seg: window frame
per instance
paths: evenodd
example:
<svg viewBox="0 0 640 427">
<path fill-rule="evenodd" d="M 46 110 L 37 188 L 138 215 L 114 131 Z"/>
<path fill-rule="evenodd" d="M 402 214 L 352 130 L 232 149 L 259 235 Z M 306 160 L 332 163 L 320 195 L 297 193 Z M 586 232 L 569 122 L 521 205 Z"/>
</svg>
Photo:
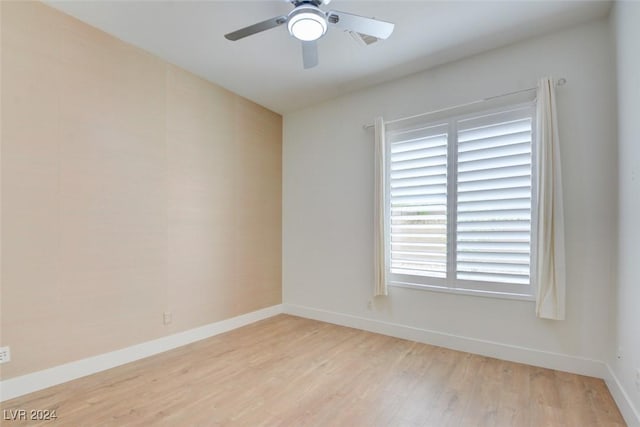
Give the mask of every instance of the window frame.
<svg viewBox="0 0 640 427">
<path fill-rule="evenodd" d="M 537 229 L 537 177 L 536 107 L 534 101 L 515 103 L 493 108 L 478 108 L 465 112 L 416 123 L 415 126 L 397 127 L 392 131 L 436 127 L 447 124 L 447 260 L 446 278 L 394 273 L 391 270 L 391 143 L 387 143 L 385 149 L 385 210 L 384 214 L 385 232 L 385 260 L 388 286 L 449 293 L 518 300 L 535 301 L 536 287 L 536 257 Z M 531 219 L 530 230 L 529 285 L 458 279 L 456 275 L 457 213 L 458 161 L 458 134 L 459 122 L 470 119 L 480 119 L 497 114 L 531 117 Z"/>
</svg>

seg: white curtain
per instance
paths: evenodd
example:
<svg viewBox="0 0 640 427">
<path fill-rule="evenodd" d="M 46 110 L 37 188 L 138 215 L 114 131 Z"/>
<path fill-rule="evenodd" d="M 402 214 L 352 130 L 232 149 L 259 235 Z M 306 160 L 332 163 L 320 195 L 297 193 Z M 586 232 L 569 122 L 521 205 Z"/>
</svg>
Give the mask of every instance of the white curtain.
<svg viewBox="0 0 640 427">
<path fill-rule="evenodd" d="M 374 195 L 374 296 L 384 296 L 388 294 L 386 269 L 385 240 L 386 239 L 385 226 L 386 193 L 385 188 L 386 164 L 385 126 L 382 118 L 378 117 L 375 121 L 375 147 L 374 162 L 375 160 Z"/>
<path fill-rule="evenodd" d="M 537 91 L 537 195 L 538 199 L 537 222 L 536 278 L 537 284 L 536 315 L 541 318 L 565 320 L 565 264 L 564 221 L 560 153 L 554 81 L 548 77 L 539 80 Z"/>
</svg>

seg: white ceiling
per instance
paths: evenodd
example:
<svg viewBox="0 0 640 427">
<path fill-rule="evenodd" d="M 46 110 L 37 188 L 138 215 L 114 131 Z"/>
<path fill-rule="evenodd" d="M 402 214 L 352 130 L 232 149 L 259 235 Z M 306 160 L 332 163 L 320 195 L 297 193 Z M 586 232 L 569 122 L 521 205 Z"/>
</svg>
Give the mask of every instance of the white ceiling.
<svg viewBox="0 0 640 427">
<path fill-rule="evenodd" d="M 288 13 L 292 7 L 287 0 L 263 1 L 53 1 L 49 4 L 75 17 L 277 112 L 284 113 L 338 96 L 344 93 L 420 71 L 447 62 L 561 28 L 605 16 L 611 7 L 610 1 L 561 1 L 557 0 L 511 1 L 388 1 L 334 0 L 324 9 L 334 9 L 395 22 L 395 30 L 389 39 L 366 47 L 360 45 L 347 34 L 334 27 L 319 42 L 320 66 L 307 70 L 303 70 L 300 44 L 290 36 L 283 26 L 234 42 L 224 39 L 223 34 L 265 19 Z"/>
</svg>

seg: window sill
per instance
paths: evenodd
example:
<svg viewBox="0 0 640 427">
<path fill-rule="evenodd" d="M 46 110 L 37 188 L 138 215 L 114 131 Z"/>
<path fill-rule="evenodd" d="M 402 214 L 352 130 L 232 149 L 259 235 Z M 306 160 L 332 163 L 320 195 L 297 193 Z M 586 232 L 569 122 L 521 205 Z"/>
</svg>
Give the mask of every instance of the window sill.
<svg viewBox="0 0 640 427">
<path fill-rule="evenodd" d="M 458 294 L 482 297 L 489 298 L 527 301 L 535 302 L 535 296 L 527 294 L 520 294 L 500 292 L 493 292 L 481 290 L 454 288 L 439 286 L 417 284 L 402 282 L 390 282 L 389 286 L 394 287 L 414 289 L 425 291 L 439 292 L 453 294 Z"/>
</svg>

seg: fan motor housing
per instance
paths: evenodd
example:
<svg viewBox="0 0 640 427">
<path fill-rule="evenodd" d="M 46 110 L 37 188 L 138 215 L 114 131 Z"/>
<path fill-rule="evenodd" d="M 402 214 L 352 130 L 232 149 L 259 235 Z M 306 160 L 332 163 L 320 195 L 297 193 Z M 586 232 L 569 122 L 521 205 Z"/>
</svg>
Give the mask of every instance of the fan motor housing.
<svg viewBox="0 0 640 427">
<path fill-rule="evenodd" d="M 331 0 L 290 0 L 291 3 L 296 7 L 297 7 L 304 4 L 310 4 L 315 6 L 318 7 L 322 5 L 326 5 L 330 3 Z"/>
</svg>

